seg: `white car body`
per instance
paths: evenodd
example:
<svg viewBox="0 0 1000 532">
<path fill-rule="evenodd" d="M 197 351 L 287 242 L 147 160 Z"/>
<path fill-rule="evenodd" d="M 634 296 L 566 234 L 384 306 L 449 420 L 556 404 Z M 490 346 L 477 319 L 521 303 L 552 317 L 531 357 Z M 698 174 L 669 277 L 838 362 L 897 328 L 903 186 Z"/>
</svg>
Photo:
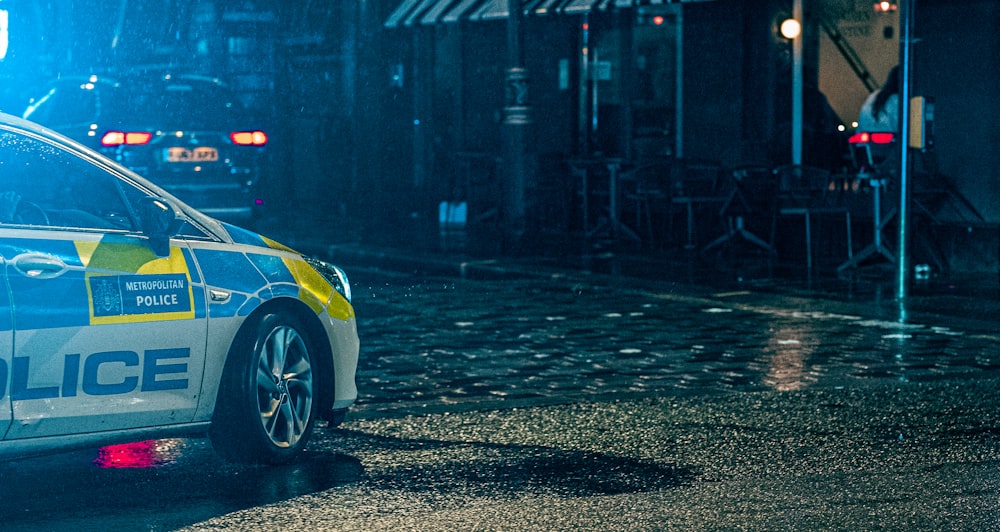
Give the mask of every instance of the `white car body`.
<svg viewBox="0 0 1000 532">
<path fill-rule="evenodd" d="M 204 216 L 123 167 L 62 136 L 15 117 L 0 114 L 0 194 L 16 186 L 25 211 L 13 220 L 0 220 L 0 261 L 3 265 L 0 316 L 0 457 L 5 458 L 157 437 L 205 434 L 211 430 L 228 364 L 240 335 L 250 336 L 266 315 L 284 316 L 292 326 L 280 328 L 301 334 L 308 347 L 308 394 L 301 413 L 306 440 L 316 417 L 338 422 L 357 396 L 355 380 L 359 343 L 347 279 L 339 269 L 305 257 L 266 238 Z M 82 183 L 54 184 L 46 192 L 43 181 L 64 170 L 57 179 Z M 173 224 L 169 233 L 156 228 L 157 215 Z M 150 207 L 173 211 L 142 217 Z M 284 402 L 294 382 L 281 382 Z M 298 451 L 297 437 L 287 445 Z M 254 456 L 268 462 L 287 460 Z M 261 405 L 262 424 L 269 419 Z"/>
</svg>

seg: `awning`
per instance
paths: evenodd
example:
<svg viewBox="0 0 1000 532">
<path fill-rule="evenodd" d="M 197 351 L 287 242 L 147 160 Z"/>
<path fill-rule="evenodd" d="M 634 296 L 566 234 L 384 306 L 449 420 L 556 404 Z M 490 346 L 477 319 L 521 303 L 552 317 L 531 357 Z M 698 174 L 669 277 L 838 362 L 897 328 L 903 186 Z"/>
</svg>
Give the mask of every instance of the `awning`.
<svg viewBox="0 0 1000 532">
<path fill-rule="evenodd" d="M 383 25 L 388 28 L 405 27 L 443 23 L 456 23 L 464 20 L 475 21 L 501 20 L 507 18 L 509 2 L 514 0 L 403 0 Z M 625 9 L 640 6 L 705 1 L 713 0 L 522 0 L 523 16 L 542 16 L 554 14 L 576 15 L 588 13 L 597 10 Z"/>
</svg>

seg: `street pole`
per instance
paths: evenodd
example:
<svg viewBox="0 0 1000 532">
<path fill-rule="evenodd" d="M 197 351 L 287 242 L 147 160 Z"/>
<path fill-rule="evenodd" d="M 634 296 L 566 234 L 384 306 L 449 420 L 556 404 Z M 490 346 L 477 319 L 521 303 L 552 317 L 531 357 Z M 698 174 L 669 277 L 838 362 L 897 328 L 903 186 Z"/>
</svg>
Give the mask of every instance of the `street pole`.
<svg viewBox="0 0 1000 532">
<path fill-rule="evenodd" d="M 795 0 L 793 4 L 793 18 L 799 22 L 800 28 L 799 34 L 793 40 L 792 87 L 792 163 L 796 165 L 802 164 L 802 148 L 803 144 L 802 133 L 803 105 L 803 42 L 806 24 L 805 26 L 803 15 L 803 0 Z"/>
<path fill-rule="evenodd" d="M 909 209 L 910 196 L 909 185 L 912 164 L 910 154 L 910 107 L 912 72 L 912 56 L 911 52 L 913 37 L 912 33 L 914 0 L 902 0 L 899 5 L 900 13 L 901 33 L 900 62 L 901 72 L 899 101 L 900 111 L 900 195 L 898 219 L 897 288 L 897 298 L 901 301 L 906 298 L 909 261 L 908 253 Z"/>
<path fill-rule="evenodd" d="M 521 27 L 521 0 L 499 0 L 507 3 L 507 56 L 508 67 L 505 74 L 505 104 L 503 116 L 504 158 L 505 166 L 501 218 L 505 252 L 517 252 L 522 246 L 527 227 L 526 191 L 528 180 L 528 168 L 526 154 L 526 141 L 528 129 L 531 122 L 528 100 L 528 78 L 523 59 Z"/>
</svg>

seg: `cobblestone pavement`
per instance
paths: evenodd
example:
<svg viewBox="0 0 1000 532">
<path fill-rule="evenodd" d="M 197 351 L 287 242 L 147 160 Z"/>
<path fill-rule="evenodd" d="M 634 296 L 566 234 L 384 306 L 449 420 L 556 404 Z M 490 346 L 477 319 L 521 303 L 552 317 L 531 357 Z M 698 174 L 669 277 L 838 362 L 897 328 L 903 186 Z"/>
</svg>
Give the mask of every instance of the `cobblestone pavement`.
<svg viewBox="0 0 1000 532">
<path fill-rule="evenodd" d="M 833 300 L 751 289 L 724 290 L 565 273 L 475 280 L 351 267 L 362 347 L 358 380 L 360 399 L 341 429 L 317 432 L 301 461 L 281 467 L 236 466 L 222 462 L 203 439 L 163 440 L 139 446 L 135 458 L 151 461 L 143 468 L 99 467 L 102 449 L 0 464 L 0 522 L 5 530 L 581 530 L 997 530 L 998 397 L 1000 357 L 993 313 L 974 320 L 920 310 L 896 316 L 870 301 Z"/>
<path fill-rule="evenodd" d="M 363 270 L 352 275 L 363 348 L 358 377 L 360 395 L 356 415 L 377 416 L 389 411 L 489 402 L 547 403 L 598 397 L 706 391 L 798 390 L 813 387 L 843 387 L 869 380 L 928 381 L 994 374 L 1000 367 L 999 336 L 990 330 L 991 324 L 929 315 L 904 321 L 885 318 L 844 303 L 746 291 L 708 292 L 662 284 L 645 286 L 607 284 L 599 280 L 543 279 L 464 280 L 446 277 L 418 277 Z"/>
</svg>

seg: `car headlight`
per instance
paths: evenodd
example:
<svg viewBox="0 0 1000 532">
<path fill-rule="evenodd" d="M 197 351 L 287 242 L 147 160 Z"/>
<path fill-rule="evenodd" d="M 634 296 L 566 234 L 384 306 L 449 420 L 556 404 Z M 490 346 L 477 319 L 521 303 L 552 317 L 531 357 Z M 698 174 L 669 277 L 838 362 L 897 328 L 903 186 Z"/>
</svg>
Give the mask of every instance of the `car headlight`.
<svg viewBox="0 0 1000 532">
<path fill-rule="evenodd" d="M 351 301 L 352 297 L 350 285 L 347 275 L 340 267 L 312 257 L 305 257 L 306 262 L 311 266 L 349 302 Z"/>
</svg>

